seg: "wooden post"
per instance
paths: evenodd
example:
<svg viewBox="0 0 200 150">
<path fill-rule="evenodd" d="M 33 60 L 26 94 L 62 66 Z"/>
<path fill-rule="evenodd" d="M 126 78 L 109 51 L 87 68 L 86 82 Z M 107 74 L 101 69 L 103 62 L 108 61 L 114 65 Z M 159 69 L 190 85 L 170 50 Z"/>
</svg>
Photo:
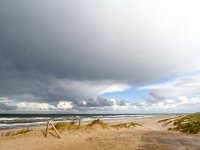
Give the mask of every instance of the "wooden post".
<svg viewBox="0 0 200 150">
<path fill-rule="evenodd" d="M 79 122 L 78 129 L 80 129 L 80 125 L 81 119 L 79 117 Z"/>
<path fill-rule="evenodd" d="M 72 116 L 71 121 L 72 122 L 74 122 L 74 118 Z"/>
<path fill-rule="evenodd" d="M 58 132 L 52 123 L 50 123 L 50 124 L 56 133 L 58 137 L 59 139 L 60 137 Z"/>
<path fill-rule="evenodd" d="M 49 119 L 47 122 L 46 130 L 45 137 L 47 137 L 48 129 L 49 123 Z"/>
<path fill-rule="evenodd" d="M 46 138 L 47 136 L 49 125 L 50 124 L 54 130 L 58 137 L 59 139 L 60 137 L 60 136 L 58 132 L 54 126 L 51 122 L 51 120 L 48 120 L 47 123 L 46 131 L 45 136 Z"/>
</svg>

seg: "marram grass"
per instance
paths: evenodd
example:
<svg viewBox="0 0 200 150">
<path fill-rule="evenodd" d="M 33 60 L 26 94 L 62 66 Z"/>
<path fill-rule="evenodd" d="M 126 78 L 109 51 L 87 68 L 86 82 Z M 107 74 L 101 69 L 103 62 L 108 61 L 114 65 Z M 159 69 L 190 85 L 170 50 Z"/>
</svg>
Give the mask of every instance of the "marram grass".
<svg viewBox="0 0 200 150">
<path fill-rule="evenodd" d="M 103 128 L 109 127 L 108 126 L 108 124 L 104 122 L 99 119 L 95 119 L 97 120 L 93 120 L 91 123 L 87 124 L 87 127 L 90 127 L 99 126 Z"/>
<path fill-rule="evenodd" d="M 4 137 L 5 135 L 5 137 L 9 136 L 13 136 L 29 133 L 27 132 L 33 131 L 31 129 L 27 128 L 25 129 L 23 129 L 15 131 L 9 131 L 5 133 L 2 133 L 2 137 Z"/>
<path fill-rule="evenodd" d="M 114 128 L 118 128 L 116 129 L 123 128 L 132 128 L 136 126 L 141 126 L 141 124 L 132 122 L 128 123 L 124 123 L 113 125 L 111 126 Z"/>
<path fill-rule="evenodd" d="M 174 123 L 175 128 L 171 128 L 168 130 L 178 130 L 185 133 L 192 133 L 196 134 L 200 132 L 200 113 L 197 113 L 188 115 L 185 116 L 175 120 Z"/>
<path fill-rule="evenodd" d="M 58 123 L 54 125 L 56 129 L 62 131 L 63 130 L 67 130 L 78 129 L 78 125 L 74 122 L 66 122 L 68 123 L 64 122 L 60 122 L 62 123 Z"/>
<path fill-rule="evenodd" d="M 84 129 L 88 129 L 92 128 L 91 129 L 95 127 L 100 127 L 104 129 L 111 128 L 109 127 L 117 129 L 124 128 L 132 128 L 136 126 L 141 126 L 141 124 L 132 122 L 128 123 L 123 123 L 111 125 L 107 124 L 109 123 L 104 122 L 99 119 L 95 119 L 97 120 L 94 120 L 91 122 L 85 125 L 82 125 L 81 128 Z M 67 123 L 62 122 L 60 123 L 55 124 L 55 128 L 60 131 L 69 130 L 76 130 L 80 129 L 78 127 L 78 123 L 73 122 Z"/>
</svg>

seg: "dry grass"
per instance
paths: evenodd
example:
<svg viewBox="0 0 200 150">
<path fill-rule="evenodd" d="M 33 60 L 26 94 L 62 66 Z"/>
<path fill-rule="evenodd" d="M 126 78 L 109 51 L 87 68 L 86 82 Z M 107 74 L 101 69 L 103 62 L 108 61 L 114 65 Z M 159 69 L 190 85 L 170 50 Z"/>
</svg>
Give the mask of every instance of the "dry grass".
<svg viewBox="0 0 200 150">
<path fill-rule="evenodd" d="M 177 119 L 178 118 L 183 117 L 181 116 L 175 116 L 177 117 L 173 117 L 165 119 L 159 120 L 158 123 L 165 122 Z"/>
<path fill-rule="evenodd" d="M 66 122 L 68 123 L 64 122 L 60 122 L 62 123 L 58 123 L 54 125 L 56 129 L 60 131 L 69 130 L 74 130 L 78 129 L 78 125 L 74 122 Z"/>
<path fill-rule="evenodd" d="M 132 128 L 136 126 L 141 126 L 141 124 L 132 122 L 128 123 L 124 123 L 112 125 L 111 126 L 107 123 L 104 122 L 99 119 L 96 119 L 84 126 L 82 124 L 81 128 L 84 130 L 92 129 L 92 128 L 96 127 L 100 127 L 104 129 L 108 129 L 110 127 L 118 129 L 121 128 Z M 75 130 L 79 129 L 78 126 L 79 125 L 74 122 L 69 122 L 71 123 L 59 123 L 55 124 L 55 128 L 60 131 L 69 130 Z"/>
<path fill-rule="evenodd" d="M 169 128 L 169 130 L 176 130 L 186 133 L 193 133 L 195 134 L 200 132 L 200 113 L 194 113 L 196 114 L 191 114 L 186 116 L 180 117 L 182 118 L 176 119 L 174 122 L 174 126 L 176 127 L 172 128 Z"/>
<path fill-rule="evenodd" d="M 9 131 L 5 133 L 2 133 L 2 137 L 13 136 L 24 134 L 29 133 L 27 132 L 33 131 L 31 129 L 27 128 L 25 129 L 23 129 L 15 131 Z"/>
<path fill-rule="evenodd" d="M 174 120 L 171 120 L 163 124 L 163 126 L 166 126 L 174 122 Z"/>
<path fill-rule="evenodd" d="M 117 129 L 128 128 L 132 128 L 136 126 L 141 126 L 141 124 L 132 122 L 128 123 L 124 123 L 112 125 L 108 125 L 110 124 L 104 122 L 99 119 L 97 119 L 85 125 L 83 125 L 81 126 L 81 130 L 87 130 L 94 129 L 94 127 L 100 127 L 104 129 L 109 129 L 110 127 L 113 128 Z M 79 127 L 78 123 L 72 122 L 59 122 L 61 123 L 57 123 L 54 125 L 56 129 L 60 132 L 67 131 L 65 130 L 70 130 L 75 131 L 79 129 Z M 14 136 L 28 133 L 28 132 L 32 131 L 31 129 L 27 128 L 25 129 L 23 129 L 14 131 L 10 131 L 3 133 L 2 132 L 2 137 Z"/>
<path fill-rule="evenodd" d="M 107 128 L 108 127 L 108 123 L 106 123 L 100 120 L 101 119 L 98 119 L 94 120 L 90 123 L 85 126 L 90 127 L 99 126 L 103 128 Z"/>
<path fill-rule="evenodd" d="M 141 124 L 132 122 L 128 123 L 124 123 L 113 125 L 111 126 L 114 128 L 118 128 L 116 129 L 123 128 L 132 128 L 136 126 L 141 126 Z"/>
</svg>

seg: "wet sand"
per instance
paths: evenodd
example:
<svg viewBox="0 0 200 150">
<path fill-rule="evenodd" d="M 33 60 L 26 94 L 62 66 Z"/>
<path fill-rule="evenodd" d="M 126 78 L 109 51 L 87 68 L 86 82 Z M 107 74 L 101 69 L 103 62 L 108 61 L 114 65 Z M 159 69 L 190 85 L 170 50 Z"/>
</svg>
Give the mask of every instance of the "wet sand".
<svg viewBox="0 0 200 150">
<path fill-rule="evenodd" d="M 143 125 L 138 127 L 127 129 L 116 129 L 112 128 L 104 129 L 97 127 L 87 130 L 80 128 L 80 130 L 73 131 L 67 131 L 60 133 L 61 139 L 57 138 L 55 132 L 51 131 L 49 132 L 47 137 L 44 136 L 45 126 L 32 128 L 33 130 L 26 134 L 8 137 L 0 137 L 0 149 L 3 150 L 68 150 L 66 149 L 75 150 L 131 150 L 158 150 L 166 150 L 183 150 L 187 149 L 194 150 L 200 150 L 200 136 L 194 135 L 188 135 L 177 132 L 168 131 L 166 126 L 162 126 L 162 123 L 158 123 L 157 121 L 163 119 L 171 117 L 172 116 L 156 116 L 158 117 L 144 118 L 131 118 L 120 120 L 110 120 L 108 124 L 113 124 L 134 121 Z"/>
</svg>

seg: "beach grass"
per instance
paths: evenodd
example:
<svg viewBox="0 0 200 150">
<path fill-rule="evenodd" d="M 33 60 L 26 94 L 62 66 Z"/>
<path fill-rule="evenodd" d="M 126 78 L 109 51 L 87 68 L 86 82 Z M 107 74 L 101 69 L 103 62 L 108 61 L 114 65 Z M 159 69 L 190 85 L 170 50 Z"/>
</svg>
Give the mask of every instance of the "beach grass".
<svg viewBox="0 0 200 150">
<path fill-rule="evenodd" d="M 98 119 L 94 120 L 90 123 L 85 126 L 90 127 L 99 126 L 103 128 L 107 128 L 108 127 L 108 123 L 106 123 L 100 120 L 101 119 Z"/>
<path fill-rule="evenodd" d="M 158 123 L 170 121 L 174 120 L 183 116 L 174 116 L 176 117 L 172 117 L 164 119 L 158 121 Z"/>
<path fill-rule="evenodd" d="M 15 131 L 9 131 L 5 133 L 2 133 L 2 137 L 13 136 L 24 134 L 29 133 L 27 132 L 33 131 L 29 128 L 25 128 L 27 129 L 23 129 Z"/>
<path fill-rule="evenodd" d="M 170 128 L 169 130 L 178 130 L 185 133 L 192 133 L 196 134 L 200 132 L 200 113 L 195 113 L 193 114 L 187 115 L 175 120 L 174 123 L 175 128 L 174 126 L 174 128 Z"/>
<path fill-rule="evenodd" d="M 54 125 L 56 129 L 60 131 L 67 130 L 74 130 L 78 129 L 78 125 L 74 122 L 62 122 L 58 123 Z"/>
<path fill-rule="evenodd" d="M 142 126 L 141 125 L 140 123 L 131 122 L 127 123 L 123 123 L 111 125 L 108 124 L 110 123 L 107 123 L 99 119 L 97 119 L 85 125 L 81 125 L 82 129 L 91 129 L 95 127 L 100 127 L 104 129 L 107 129 L 111 127 L 112 128 L 118 129 L 127 128 L 127 129 L 130 128 L 138 126 Z M 63 122 L 55 124 L 55 128 L 60 131 L 69 130 L 73 130 L 71 129 L 75 130 L 79 129 L 78 124 L 77 124 L 74 122 L 70 122 L 66 123 Z"/>
<path fill-rule="evenodd" d="M 114 125 L 111 126 L 114 128 L 118 128 L 116 129 L 125 128 L 132 128 L 136 126 L 141 126 L 141 124 L 132 122 L 128 123 L 122 123 Z"/>
</svg>

